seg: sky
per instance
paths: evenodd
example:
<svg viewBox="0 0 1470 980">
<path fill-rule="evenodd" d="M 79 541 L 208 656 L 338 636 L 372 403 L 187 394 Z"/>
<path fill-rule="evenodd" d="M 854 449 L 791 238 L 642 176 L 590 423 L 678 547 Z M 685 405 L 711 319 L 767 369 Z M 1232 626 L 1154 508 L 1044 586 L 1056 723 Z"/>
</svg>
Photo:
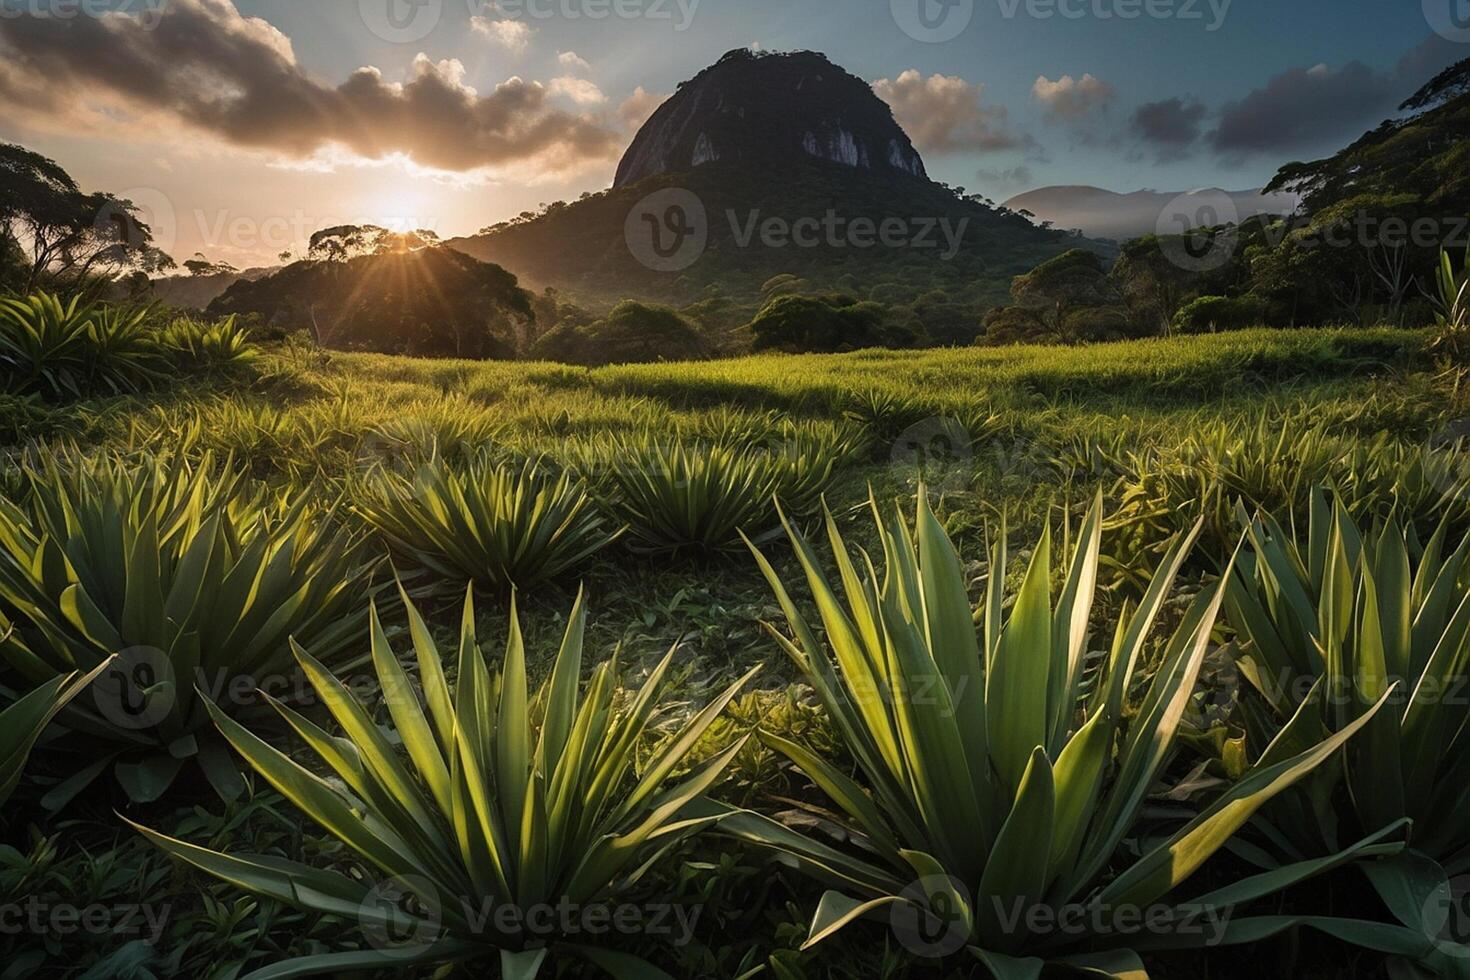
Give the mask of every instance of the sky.
<svg viewBox="0 0 1470 980">
<path fill-rule="evenodd" d="M 875 87 L 913 138 L 934 178 L 1001 200 L 1037 187 L 1081 183 L 1119 191 L 1260 188 L 1286 162 L 1329 155 L 1384 119 L 1439 70 L 1470 55 L 1467 0 L 0 0 L 0 140 L 20 143 L 60 162 L 86 188 L 133 199 L 151 221 L 158 243 L 181 261 L 196 252 L 243 267 L 301 250 L 312 231 L 335 224 L 368 222 L 462 236 L 541 204 L 605 188 L 638 126 L 675 87 L 735 47 L 818 51 Z"/>
</svg>

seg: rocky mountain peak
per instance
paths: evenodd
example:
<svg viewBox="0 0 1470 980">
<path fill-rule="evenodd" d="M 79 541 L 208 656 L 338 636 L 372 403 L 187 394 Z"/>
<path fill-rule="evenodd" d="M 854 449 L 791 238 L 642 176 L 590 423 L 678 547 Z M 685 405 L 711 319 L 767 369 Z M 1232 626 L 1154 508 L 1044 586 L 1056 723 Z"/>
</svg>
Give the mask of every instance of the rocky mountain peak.
<svg viewBox="0 0 1470 980">
<path fill-rule="evenodd" d="M 767 53 L 738 48 L 682 85 L 641 128 L 619 165 L 614 186 L 623 187 L 661 173 L 685 172 L 711 162 L 733 163 L 768 173 L 782 173 L 815 157 L 871 173 L 927 177 L 923 161 L 885 103 L 874 94 L 870 86 L 815 52 Z"/>
</svg>

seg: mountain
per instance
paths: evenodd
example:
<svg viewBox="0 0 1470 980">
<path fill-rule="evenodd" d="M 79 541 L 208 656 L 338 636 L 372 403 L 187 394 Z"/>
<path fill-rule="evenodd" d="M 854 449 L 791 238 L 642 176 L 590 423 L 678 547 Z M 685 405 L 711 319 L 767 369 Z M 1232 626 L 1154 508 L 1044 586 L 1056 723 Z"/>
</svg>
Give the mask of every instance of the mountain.
<svg viewBox="0 0 1470 980">
<path fill-rule="evenodd" d="M 182 309 L 202 311 L 237 282 L 244 281 L 252 282 L 272 274 L 276 268 L 259 267 L 237 272 L 225 272 L 201 275 L 168 276 L 151 280 L 152 296 L 169 306 Z"/>
<path fill-rule="evenodd" d="M 622 188 L 659 174 L 687 172 L 716 160 L 737 164 L 744 169 L 787 170 L 790 162 L 813 156 L 874 174 L 926 175 L 923 161 L 885 103 L 876 96 L 869 85 L 813 51 L 774 56 L 742 49 L 731 52 L 684 84 L 648 119 L 623 157 L 613 187 Z"/>
<path fill-rule="evenodd" d="M 816 53 L 775 54 L 734 51 L 684 85 L 645 124 L 622 159 L 614 186 L 445 244 L 514 272 L 530 288 L 553 287 L 578 304 L 608 308 L 626 298 L 670 304 L 719 303 L 730 321 L 746 322 L 768 297 L 764 287 L 779 276 L 787 292 L 832 292 L 898 306 L 930 295 L 936 303 L 973 307 L 975 326 L 986 308 L 1006 302 L 1011 278 L 1080 243 L 1077 238 L 1037 227 L 1023 217 L 963 196 L 927 177 L 922 158 L 870 87 Z"/>
<path fill-rule="evenodd" d="M 1164 222 L 1163 230 L 1179 232 L 1174 216 L 1179 214 L 1220 213 L 1222 197 L 1230 201 L 1240 221 L 1259 214 L 1289 214 L 1296 210 L 1300 200 L 1297 195 L 1288 193 L 1263 194 L 1260 190 L 1226 191 L 1212 189 L 1189 192 L 1164 192 L 1144 190 L 1124 194 L 1089 186 L 1053 186 L 1026 192 L 1005 202 L 1006 207 L 1016 211 L 1027 211 L 1059 228 L 1077 229 L 1090 236 L 1122 241 L 1160 232 L 1161 217 Z"/>
</svg>

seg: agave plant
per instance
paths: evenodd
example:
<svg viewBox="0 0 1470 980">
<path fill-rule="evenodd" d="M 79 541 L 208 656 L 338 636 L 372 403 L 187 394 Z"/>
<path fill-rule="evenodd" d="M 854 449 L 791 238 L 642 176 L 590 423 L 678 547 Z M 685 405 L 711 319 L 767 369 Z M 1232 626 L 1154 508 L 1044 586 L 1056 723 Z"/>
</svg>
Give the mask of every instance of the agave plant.
<svg viewBox="0 0 1470 980">
<path fill-rule="evenodd" d="M 65 307 L 56 296 L 40 293 L 25 299 L 0 298 L 0 364 L 20 392 L 42 392 L 54 397 L 81 397 L 85 386 L 86 349 L 90 309 L 74 297 Z"/>
<path fill-rule="evenodd" d="M 55 295 L 40 292 L 24 299 L 0 298 L 0 364 L 18 393 L 38 393 L 50 399 L 73 399 L 95 394 L 116 394 L 142 390 L 160 379 L 166 366 L 159 342 L 148 326 L 148 311 L 94 306 L 75 298 L 65 304 Z"/>
<path fill-rule="evenodd" d="M 86 740 L 90 762 L 52 798 L 60 803 L 115 763 L 115 775 L 135 800 L 155 800 L 171 785 L 187 759 L 196 759 L 222 794 L 238 790 L 238 772 L 213 733 L 206 707 L 217 702 L 234 711 L 253 707 L 248 692 L 259 686 L 289 687 L 295 671 L 286 638 L 313 642 L 327 662 L 337 663 L 364 618 L 374 565 L 361 557 L 361 536 L 348 532 L 306 496 L 289 505 L 244 492 L 236 474 L 216 475 L 208 457 L 197 467 L 180 460 L 133 462 L 49 456 L 23 464 L 24 495 L 20 503 L 0 498 L 0 641 L 0 659 L 34 686 L 117 657 L 86 698 L 72 703 L 60 722 Z"/>
<path fill-rule="evenodd" d="M 579 596 L 550 676 L 534 699 L 528 692 L 525 650 L 514 607 L 501 670 L 492 675 L 478 646 L 472 596 L 466 596 L 458 649 L 456 690 L 447 686 L 445 664 L 427 625 L 404 595 L 423 704 L 373 612 L 370 645 L 393 727 L 383 732 L 362 703 L 305 650 L 295 649 L 303 668 L 344 734 L 336 738 L 282 704 L 275 707 L 335 779 L 319 777 L 217 710 L 216 719 L 226 737 L 265 779 L 372 868 L 377 884 L 278 858 L 220 854 L 140 828 L 154 843 L 190 864 L 250 891 L 306 910 L 356 918 L 371 948 L 277 964 L 254 975 L 262 979 L 477 959 L 499 954 L 503 977 L 524 980 L 537 976 L 553 950 L 588 960 L 619 977 L 657 980 L 668 975 L 636 957 L 587 944 L 576 928 L 587 909 L 605 908 L 632 889 L 658 857 L 712 824 L 714 818 L 685 819 L 680 810 L 715 784 L 743 744 L 743 738 L 669 784 L 705 731 L 755 671 L 733 684 L 662 743 L 635 773 L 634 758 L 659 713 L 658 699 L 675 652 L 671 650 L 636 693 L 619 689 L 617 656 L 595 668 L 584 698 L 578 695 L 586 612 Z M 577 917 L 540 918 L 537 910 L 571 909 Z"/>
<path fill-rule="evenodd" d="M 105 663 L 88 677 L 75 673 L 55 677 L 16 701 L 0 713 L 0 762 L 0 805 L 4 804 L 16 788 L 30 752 L 57 714 L 84 689 L 107 664 Z"/>
<path fill-rule="evenodd" d="M 630 543 L 634 551 L 652 554 L 689 554 L 706 556 L 738 548 L 742 533 L 758 541 L 780 532 L 775 498 L 780 497 L 793 514 L 811 513 L 851 445 L 841 441 L 829 443 L 811 439 L 797 440 L 772 448 L 726 444 L 708 445 L 676 439 L 665 442 L 647 434 L 637 438 L 606 441 L 585 450 L 577 465 L 601 487 L 610 510 L 630 527 Z"/>
<path fill-rule="evenodd" d="M 1208 589 L 1189 605 L 1176 631 L 1151 662 L 1147 642 L 1198 528 L 1174 543 L 1136 610 L 1124 612 L 1105 662 L 1092 668 L 1088 642 L 1101 532 L 1101 499 L 1086 517 L 1060 593 L 1053 597 L 1051 538 L 1043 536 L 1008 615 L 1004 595 L 1005 541 L 995 543 L 978 634 L 959 557 L 921 493 L 913 531 L 900 513 L 887 525 L 874 504 L 887 570 L 881 581 L 870 560 L 855 565 L 830 515 L 827 527 L 844 592 L 834 591 L 807 541 L 788 528 L 826 630 L 823 644 L 770 564 L 755 552 L 796 637 L 770 630 L 817 690 L 866 782 L 861 783 L 801 745 L 767 734 L 762 739 L 789 757 L 847 816 L 845 832 L 861 845 L 850 852 L 822 844 L 750 811 L 729 814 L 723 829 L 787 856 L 831 886 L 814 915 L 807 946 L 819 943 L 859 918 L 888 915 L 895 924 L 922 922 L 925 935 L 954 935 L 998 978 L 1036 978 L 1049 960 L 1107 975 L 1143 975 L 1138 948 L 1203 943 L 1207 937 L 1185 925 L 1202 915 L 1228 919 L 1228 910 L 1381 845 L 1372 837 L 1328 860 L 1296 864 L 1236 882 L 1179 905 L 1176 890 L 1260 808 L 1337 752 L 1372 717 L 1372 710 L 1322 741 L 1303 740 L 1306 719 L 1293 720 L 1262 762 L 1200 814 L 1172 831 L 1141 826 L 1145 800 L 1167 767 L 1181 717 L 1192 696 L 1222 597 L 1221 587 Z M 1208 938 L 1222 942 L 1256 940 L 1295 922 L 1234 920 Z M 1147 910 L 1153 934 L 1141 936 L 1121 925 L 1123 910 Z M 1126 841 L 1141 854 L 1114 874 Z M 1142 696 L 1134 712 L 1124 710 L 1135 690 Z"/>
<path fill-rule="evenodd" d="M 1448 252 L 1442 249 L 1435 277 L 1438 294 L 1436 301 L 1439 330 L 1432 347 L 1443 352 L 1457 363 L 1464 363 L 1470 356 L 1470 249 L 1467 250 L 1462 269 L 1457 270 Z"/>
<path fill-rule="evenodd" d="M 1470 873 L 1470 704 L 1463 686 L 1470 673 L 1470 536 L 1452 548 L 1446 523 L 1421 547 L 1411 528 L 1391 519 L 1371 534 L 1362 532 L 1339 500 L 1330 505 L 1320 490 L 1314 494 L 1304 540 L 1264 513 L 1249 523 L 1250 548 L 1231 578 L 1226 601 L 1227 620 L 1239 635 L 1238 664 L 1256 696 L 1245 701 L 1248 736 L 1259 744 L 1273 737 L 1286 718 L 1305 714 L 1316 732 L 1339 731 L 1359 722 L 1391 686 L 1398 683 L 1405 694 L 1379 715 L 1341 767 L 1275 811 L 1273 840 L 1310 856 L 1336 847 L 1341 830 L 1357 835 L 1411 817 L 1410 847 L 1438 862 L 1448 876 Z M 1341 821 L 1332 790 L 1345 781 L 1350 807 Z M 1314 699 L 1303 697 L 1308 689 L 1326 693 Z"/>
<path fill-rule="evenodd" d="M 162 332 L 161 341 L 173 362 L 181 368 L 204 373 L 225 373 L 237 371 L 247 367 L 259 358 L 259 352 L 250 343 L 248 329 L 240 326 L 233 315 L 217 321 L 201 321 L 186 317 L 173 320 Z"/>
<path fill-rule="evenodd" d="M 622 532 L 611 527 L 581 483 L 569 473 L 555 474 L 541 460 L 531 460 L 518 467 L 497 460 L 483 451 L 461 466 L 450 465 L 437 455 L 407 475 L 386 466 L 374 467 L 365 478 L 355 507 L 359 514 L 382 534 L 394 552 L 445 578 L 461 582 L 468 580 L 488 589 L 529 588 L 571 570 L 616 540 Z"/>
</svg>

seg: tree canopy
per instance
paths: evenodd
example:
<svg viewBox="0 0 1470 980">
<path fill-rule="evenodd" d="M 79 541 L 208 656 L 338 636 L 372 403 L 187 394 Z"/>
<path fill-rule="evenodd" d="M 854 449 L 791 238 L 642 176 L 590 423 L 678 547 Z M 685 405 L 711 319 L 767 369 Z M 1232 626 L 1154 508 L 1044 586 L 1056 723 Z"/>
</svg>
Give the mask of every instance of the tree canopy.
<svg viewBox="0 0 1470 980">
<path fill-rule="evenodd" d="M 77 286 L 94 276 L 109 280 L 133 272 L 153 274 L 175 267 L 174 260 L 154 245 L 152 231 L 140 216 L 140 210 L 133 202 L 104 193 L 85 193 L 57 162 L 17 145 L 0 143 L 0 239 L 27 253 L 21 290 L 31 290 L 49 275 L 63 285 Z"/>
</svg>

